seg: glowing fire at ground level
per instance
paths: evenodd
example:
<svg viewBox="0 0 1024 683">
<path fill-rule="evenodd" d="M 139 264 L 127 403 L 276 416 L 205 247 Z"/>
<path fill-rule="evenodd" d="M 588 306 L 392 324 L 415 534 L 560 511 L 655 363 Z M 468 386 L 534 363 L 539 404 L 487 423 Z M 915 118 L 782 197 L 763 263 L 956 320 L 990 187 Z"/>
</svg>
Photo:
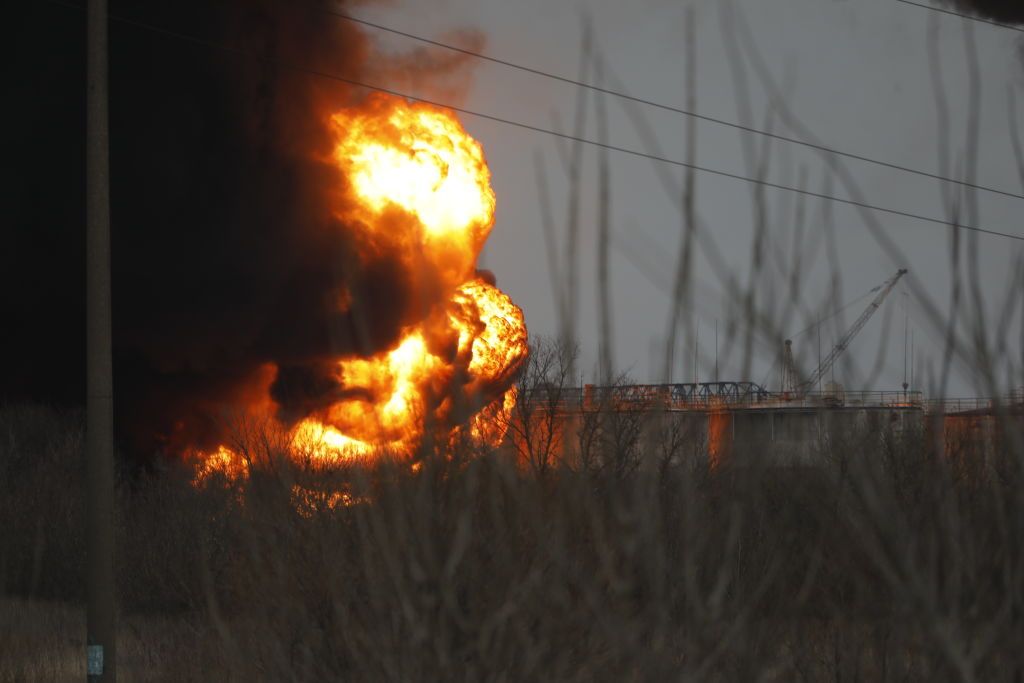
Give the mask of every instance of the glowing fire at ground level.
<svg viewBox="0 0 1024 683">
<path fill-rule="evenodd" d="M 456 377 L 460 364 L 438 355 L 429 347 L 422 329 L 410 330 L 395 348 L 375 357 L 338 360 L 339 378 L 358 395 L 328 407 L 323 415 L 307 417 L 289 429 L 283 445 L 324 465 L 364 460 L 384 454 L 400 457 L 413 456 L 428 435 L 426 430 L 433 425 L 432 439 L 444 443 L 465 435 L 480 445 L 496 446 L 503 440 L 517 394 L 511 380 L 529 350 L 521 311 L 500 290 L 478 279 L 460 288 L 446 317 L 457 337 L 456 354 L 471 382 Z M 197 481 L 216 473 L 235 479 L 248 475 L 249 462 L 244 454 L 223 444 L 214 451 L 197 454 Z M 452 391 L 452 383 L 470 387 L 470 391 Z M 427 395 L 431 384 L 441 384 L 434 397 Z M 464 405 L 454 405 L 459 398 Z"/>
</svg>

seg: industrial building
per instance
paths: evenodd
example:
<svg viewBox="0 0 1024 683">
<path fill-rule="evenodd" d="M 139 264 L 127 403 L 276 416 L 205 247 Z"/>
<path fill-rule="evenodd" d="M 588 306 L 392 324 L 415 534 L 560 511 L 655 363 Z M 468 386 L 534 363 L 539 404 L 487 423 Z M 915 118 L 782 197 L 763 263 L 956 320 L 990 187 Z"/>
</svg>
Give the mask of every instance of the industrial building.
<svg viewBox="0 0 1024 683">
<path fill-rule="evenodd" d="M 646 465 L 661 458 L 684 456 L 705 458 L 713 464 L 727 459 L 737 463 L 753 457 L 760 464 L 784 466 L 819 464 L 833 453 L 868 450 L 905 437 L 930 439 L 951 455 L 987 460 L 998 450 L 1010 427 L 1016 438 L 1024 438 L 1024 392 L 1000 399 L 928 400 L 904 383 L 902 391 L 850 391 L 833 382 L 824 383 L 824 390 L 814 391 L 906 272 L 904 268 L 873 290 L 877 295 L 811 374 L 801 378 L 795 366 L 790 339 L 784 342 L 781 390 L 774 392 L 752 382 L 697 382 L 693 383 L 536 388 L 521 397 L 509 430 L 510 441 L 524 461 L 586 460 L 594 450 L 623 452 Z"/>
</svg>

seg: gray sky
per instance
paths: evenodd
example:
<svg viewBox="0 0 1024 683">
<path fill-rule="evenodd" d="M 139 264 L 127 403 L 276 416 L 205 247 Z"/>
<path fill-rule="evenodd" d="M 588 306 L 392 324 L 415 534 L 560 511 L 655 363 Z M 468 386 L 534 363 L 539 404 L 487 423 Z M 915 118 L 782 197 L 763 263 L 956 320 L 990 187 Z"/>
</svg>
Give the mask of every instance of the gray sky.
<svg viewBox="0 0 1024 683">
<path fill-rule="evenodd" d="M 940 172 L 940 134 L 929 56 L 929 31 L 934 31 L 950 113 L 949 153 L 956 174 L 966 169 L 969 84 L 964 21 L 888 0 L 833 1 L 811 0 L 733 0 L 732 5 L 753 33 L 755 46 L 785 92 L 787 105 L 815 135 L 836 149 L 936 173 Z M 579 70 L 582 17 L 590 17 L 602 55 L 631 94 L 675 106 L 684 106 L 685 7 L 694 7 L 697 26 L 697 109 L 701 114 L 742 122 L 735 69 L 719 2 L 569 2 L 440 0 L 427 3 L 402 0 L 389 5 L 360 7 L 358 15 L 392 27 L 444 41 L 459 29 L 478 29 L 484 36 L 486 54 L 575 79 Z M 613 249 L 611 263 L 616 365 L 641 381 L 660 380 L 669 297 L 664 284 L 670 282 L 681 231 L 679 214 L 650 161 L 611 152 Z M 539 153 L 545 161 L 556 222 L 564 230 L 568 188 L 555 139 L 465 115 L 464 126 L 484 144 L 498 200 L 497 222 L 482 260 L 523 310 L 532 334 L 556 334 L 557 316 L 546 261 L 534 159 Z M 836 252 L 839 256 L 843 303 L 857 298 L 905 265 L 922 287 L 946 312 L 953 280 L 949 230 L 943 226 L 885 214 L 876 216 L 907 259 L 900 263 L 878 245 L 855 209 L 833 203 Z M 1021 33 L 971 22 L 982 76 L 977 184 L 1022 194 L 1007 126 L 1009 92 L 1024 100 Z M 856 367 L 837 366 L 835 378 L 851 388 L 899 389 L 904 374 L 904 310 L 908 311 L 916 343 L 919 386 L 926 389 L 927 366 L 939 367 L 942 345 L 920 302 L 899 288 L 857 339 L 848 355 Z M 571 126 L 577 88 L 481 61 L 459 102 L 463 107 L 543 127 Z M 752 185 L 699 173 L 696 205 L 738 284 L 748 285 L 753 238 Z M 584 150 L 579 323 L 584 370 L 589 376 L 596 364 L 598 325 L 595 297 L 597 151 Z M 1008 296 L 1016 297 L 1005 357 L 1021 367 L 1021 287 L 1007 294 L 1024 242 L 982 235 L 977 241 L 981 296 L 991 315 Z M 742 348 L 734 343 L 727 358 L 726 320 L 733 315 L 720 298 L 721 274 L 699 250 L 696 259 L 702 381 L 713 375 L 715 319 L 720 319 L 721 379 L 743 379 Z M 874 205 L 943 218 L 942 183 L 850 160 L 848 167 Z M 783 261 L 767 263 L 756 287 L 760 309 L 777 312 L 788 298 L 777 272 L 790 268 L 795 195 L 769 189 L 770 245 Z M 830 271 L 821 219 L 822 201 L 806 200 L 804 306 L 829 310 Z M 739 131 L 703 122 L 697 128 L 697 163 L 712 168 L 750 176 Z M 795 185 L 802 168 L 809 189 L 822 191 L 828 175 L 817 153 L 776 141 L 768 158 L 770 181 Z M 979 192 L 977 225 L 1023 236 L 1022 200 Z M 662 156 L 685 160 L 684 116 L 647 109 Z M 747 69 L 753 126 L 792 136 L 772 110 L 759 78 Z M 620 103 L 608 98 L 610 143 L 635 149 L 645 148 Z M 748 378 L 778 388 L 777 346 L 759 343 Z M 953 365 L 947 395 L 986 393 L 962 366 Z M 676 381 L 694 376 L 692 335 L 677 352 Z M 794 341 L 808 368 L 816 363 L 819 340 L 813 332 Z M 386 50 L 416 47 L 402 38 L 383 38 Z M 881 347 L 883 372 L 869 383 L 868 374 Z M 822 326 L 822 352 L 827 352 L 836 324 Z M 843 325 L 848 325 L 867 304 L 867 300 L 846 310 Z M 791 336 L 808 324 L 793 318 L 784 330 Z M 597 138 L 591 105 L 585 137 Z M 886 313 L 892 317 L 885 344 L 881 344 Z M 441 97 L 426 84 L 417 93 Z M 1020 101 L 1017 120 L 1024 123 L 1024 101 Z M 672 167 L 670 174 L 678 183 L 683 171 Z M 1024 383 L 1018 368 L 1013 385 Z M 835 181 L 831 193 L 845 194 Z"/>
</svg>

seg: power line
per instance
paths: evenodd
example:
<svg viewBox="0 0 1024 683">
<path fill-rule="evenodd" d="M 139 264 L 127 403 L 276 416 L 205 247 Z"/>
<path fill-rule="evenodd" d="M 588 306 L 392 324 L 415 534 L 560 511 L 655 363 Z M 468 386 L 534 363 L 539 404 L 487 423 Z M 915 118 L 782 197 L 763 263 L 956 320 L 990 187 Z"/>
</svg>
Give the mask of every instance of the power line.
<svg viewBox="0 0 1024 683">
<path fill-rule="evenodd" d="M 911 0 L 894 0 L 904 4 L 969 20 L 1019 32 L 1024 32 L 1024 27 L 1017 26 L 996 21 L 973 15 L 968 14 L 945 8 L 938 7 Z"/>
<path fill-rule="evenodd" d="M 367 83 L 335 74 L 280 60 L 270 59 L 248 51 L 199 38 L 135 20 L 111 14 L 110 18 L 122 23 L 186 42 L 242 56 L 295 72 L 327 79 L 454 111 L 463 114 L 526 130 L 572 141 L 707 174 L 824 200 L 921 221 L 1024 242 L 1024 237 L 971 225 L 951 224 L 946 220 L 905 211 L 876 206 L 868 203 L 813 191 L 698 165 L 565 133 L 413 95 L 397 90 Z M 76 6 L 57 0 L 49 0 L 57 4 L 70 7 Z"/>
<path fill-rule="evenodd" d="M 382 31 L 528 73 L 640 104 L 738 130 L 805 147 L 810 149 L 928 178 L 1017 199 L 1024 199 L 1024 195 L 983 185 L 955 179 L 926 171 L 836 149 L 797 138 L 770 132 L 686 109 L 631 95 L 620 90 L 611 89 L 520 64 L 383 25 L 330 9 L 321 7 L 321 11 L 336 17 Z"/>
</svg>

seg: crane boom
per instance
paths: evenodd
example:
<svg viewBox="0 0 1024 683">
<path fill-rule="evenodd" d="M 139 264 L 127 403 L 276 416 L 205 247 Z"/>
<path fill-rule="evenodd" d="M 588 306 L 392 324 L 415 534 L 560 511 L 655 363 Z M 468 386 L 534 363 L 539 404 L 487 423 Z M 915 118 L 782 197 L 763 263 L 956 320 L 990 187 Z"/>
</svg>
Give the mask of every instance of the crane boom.
<svg viewBox="0 0 1024 683">
<path fill-rule="evenodd" d="M 907 273 L 907 269 L 899 269 L 896 274 L 880 286 L 880 291 L 854 323 L 833 347 L 828 355 L 815 370 L 810 377 L 799 385 L 796 393 L 800 396 L 805 395 L 829 370 L 872 316 L 878 309 L 902 277 Z"/>
</svg>

